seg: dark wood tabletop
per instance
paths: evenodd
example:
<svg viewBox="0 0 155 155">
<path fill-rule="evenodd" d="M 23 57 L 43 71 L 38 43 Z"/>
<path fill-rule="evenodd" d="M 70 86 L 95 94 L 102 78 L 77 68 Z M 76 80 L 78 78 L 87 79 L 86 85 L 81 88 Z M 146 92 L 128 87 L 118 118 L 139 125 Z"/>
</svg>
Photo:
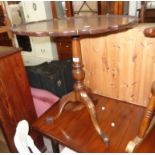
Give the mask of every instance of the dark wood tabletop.
<svg viewBox="0 0 155 155">
<path fill-rule="evenodd" d="M 138 18 L 129 16 L 113 15 L 102 15 L 98 16 L 86 16 L 76 17 L 62 18 L 47 20 L 29 23 L 12 28 L 12 30 L 15 34 L 33 36 L 51 36 L 55 37 L 62 36 L 79 36 L 84 35 L 103 34 L 109 32 L 127 29 L 132 27 L 136 24 L 138 23 Z"/>
<path fill-rule="evenodd" d="M 151 28 L 146 28 L 144 31 L 144 35 L 147 37 L 155 37 L 155 27 L 149 27 Z"/>
<path fill-rule="evenodd" d="M 125 148 L 129 141 L 133 139 L 137 135 L 140 122 L 145 108 L 138 106 L 134 105 L 124 102 L 99 96 L 96 95 L 97 101 L 95 104 L 96 111 L 99 123 L 102 129 L 107 133 L 110 138 L 110 142 L 109 145 L 105 145 L 95 130 L 90 119 L 87 109 L 85 107 L 81 110 L 77 111 L 67 110 L 63 111 L 62 115 L 57 120 L 52 123 L 50 121 L 50 116 L 54 116 L 58 112 L 58 108 L 59 104 L 56 103 L 53 107 L 48 110 L 43 116 L 33 123 L 33 128 L 38 131 L 44 135 L 49 137 L 61 143 L 78 152 L 88 153 L 93 152 L 125 152 Z"/>
</svg>

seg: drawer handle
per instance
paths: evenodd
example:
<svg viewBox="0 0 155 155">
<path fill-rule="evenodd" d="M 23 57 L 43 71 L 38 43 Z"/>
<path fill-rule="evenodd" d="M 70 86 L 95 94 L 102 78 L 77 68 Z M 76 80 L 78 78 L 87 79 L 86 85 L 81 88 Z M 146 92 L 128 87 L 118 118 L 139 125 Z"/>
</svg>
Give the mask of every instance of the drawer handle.
<svg viewBox="0 0 155 155">
<path fill-rule="evenodd" d="M 45 53 L 45 49 L 41 49 L 41 52 L 44 53 Z"/>
<path fill-rule="evenodd" d="M 66 45 L 67 48 L 69 48 L 69 45 Z"/>
<path fill-rule="evenodd" d="M 57 86 L 60 87 L 62 82 L 59 80 L 57 82 Z"/>
<path fill-rule="evenodd" d="M 30 64 L 30 62 L 31 61 L 27 60 L 25 62 L 26 66 L 28 64 Z"/>
</svg>

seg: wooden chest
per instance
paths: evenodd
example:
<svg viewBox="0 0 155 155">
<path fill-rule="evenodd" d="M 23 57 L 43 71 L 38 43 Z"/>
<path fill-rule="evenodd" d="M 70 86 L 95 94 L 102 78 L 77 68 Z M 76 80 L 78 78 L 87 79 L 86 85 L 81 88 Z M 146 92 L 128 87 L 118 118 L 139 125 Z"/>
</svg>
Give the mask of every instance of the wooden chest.
<svg viewBox="0 0 155 155">
<path fill-rule="evenodd" d="M 9 47 L 0 46 L 0 122 L 7 142 L 11 152 L 16 152 L 16 149 L 14 145 L 13 139 L 15 132 L 16 127 L 18 122 L 21 120 L 26 119 L 30 124 L 37 118 L 31 94 L 25 70 L 21 56 L 20 51 L 20 49 Z M 42 140 L 38 136 L 37 134 L 32 132 L 32 135 L 35 141 L 38 140 L 38 146 L 43 146 Z"/>
</svg>

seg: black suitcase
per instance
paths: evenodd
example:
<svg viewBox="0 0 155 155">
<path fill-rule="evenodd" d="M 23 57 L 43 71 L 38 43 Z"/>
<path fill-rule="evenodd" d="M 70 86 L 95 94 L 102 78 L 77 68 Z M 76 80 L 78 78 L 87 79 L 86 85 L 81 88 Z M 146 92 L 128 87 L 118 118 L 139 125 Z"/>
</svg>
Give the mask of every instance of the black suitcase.
<svg viewBox="0 0 155 155">
<path fill-rule="evenodd" d="M 42 90 L 42 86 L 40 74 L 35 71 L 37 70 L 33 67 L 30 66 L 26 67 L 26 70 L 28 79 L 30 86 L 34 87 L 35 88 L 41 88 Z"/>
<path fill-rule="evenodd" d="M 73 90 L 73 86 L 74 82 L 72 75 L 72 59 L 65 59 L 67 60 L 62 60 L 61 62 L 62 70 L 62 74 L 64 79 L 65 85 L 67 92 L 67 93 Z"/>
<path fill-rule="evenodd" d="M 44 69 L 45 68 L 48 66 L 48 63 L 46 62 L 39 65 L 33 66 L 26 66 L 26 70 L 29 82 L 29 84 L 33 87 L 38 88 L 42 88 L 43 86 L 42 87 L 41 76 L 43 74 L 40 74 Z"/>
<path fill-rule="evenodd" d="M 56 61 L 46 62 L 36 66 L 32 66 L 26 67 L 28 77 L 30 85 L 33 87 L 38 88 L 45 89 L 52 92 L 53 93 L 58 96 L 61 97 L 72 90 L 73 86 L 73 81 L 71 68 L 72 64 L 72 60 L 71 59 L 67 59 L 67 60 L 60 61 Z"/>
<path fill-rule="evenodd" d="M 61 97 L 65 94 L 67 93 L 67 89 L 66 91 L 64 80 L 63 77 L 61 73 L 62 71 L 61 72 L 61 67 L 60 62 L 56 61 L 53 61 L 49 63 L 45 63 L 40 66 L 42 67 L 37 68 L 37 71 L 40 75 L 41 79 L 40 79 L 42 84 L 42 88 L 52 92 L 56 95 L 60 97 Z"/>
</svg>

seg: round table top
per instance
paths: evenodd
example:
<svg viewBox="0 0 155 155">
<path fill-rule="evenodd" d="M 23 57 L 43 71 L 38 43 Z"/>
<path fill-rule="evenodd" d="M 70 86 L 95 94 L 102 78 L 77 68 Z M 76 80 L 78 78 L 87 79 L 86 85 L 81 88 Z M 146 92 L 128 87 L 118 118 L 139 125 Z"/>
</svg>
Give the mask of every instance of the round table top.
<svg viewBox="0 0 155 155">
<path fill-rule="evenodd" d="M 138 18 L 129 16 L 113 15 L 100 15 L 96 16 L 87 16 L 75 17 L 63 18 L 53 19 L 35 22 L 28 23 L 12 28 L 12 31 L 16 34 L 20 35 L 35 36 L 39 36 L 37 37 L 44 36 L 50 36 L 54 37 L 65 36 L 76 36 L 87 35 L 100 34 L 104 34 L 108 32 L 111 32 L 131 28 L 136 24 L 138 23 Z"/>
</svg>

